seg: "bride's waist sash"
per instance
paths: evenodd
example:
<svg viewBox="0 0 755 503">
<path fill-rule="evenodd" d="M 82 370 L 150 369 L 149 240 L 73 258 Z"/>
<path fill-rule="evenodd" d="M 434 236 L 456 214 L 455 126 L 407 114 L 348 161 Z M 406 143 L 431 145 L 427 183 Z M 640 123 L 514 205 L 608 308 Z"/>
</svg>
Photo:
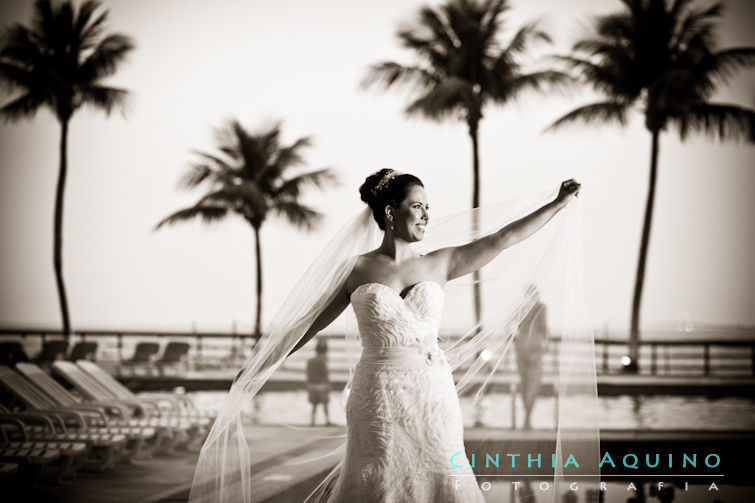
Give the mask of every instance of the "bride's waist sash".
<svg viewBox="0 0 755 503">
<path fill-rule="evenodd" d="M 437 363 L 444 359 L 443 352 L 438 347 L 427 349 L 411 346 L 365 346 L 362 352 L 360 363 L 377 364 L 402 365 L 409 364 L 432 364 Z"/>
</svg>

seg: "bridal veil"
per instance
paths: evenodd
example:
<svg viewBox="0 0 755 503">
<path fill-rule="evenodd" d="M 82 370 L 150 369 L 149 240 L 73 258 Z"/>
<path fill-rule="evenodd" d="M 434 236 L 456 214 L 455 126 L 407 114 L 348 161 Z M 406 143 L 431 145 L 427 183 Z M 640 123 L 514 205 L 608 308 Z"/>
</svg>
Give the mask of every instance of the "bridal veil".
<svg viewBox="0 0 755 503">
<path fill-rule="evenodd" d="M 507 249 L 480 270 L 479 279 L 470 274 L 444 286 L 445 300 L 439 341 L 453 370 L 465 417 L 476 416 L 466 427 L 467 457 L 474 455 L 478 482 L 529 482 L 536 484 L 548 500 L 561 501 L 565 493 L 599 488 L 599 447 L 594 342 L 586 305 L 579 200 L 574 200 L 531 237 Z M 383 236 L 367 207 L 338 232 L 294 287 L 256 347 L 253 354 L 233 384 L 200 453 L 190 496 L 190 502 L 256 502 L 252 484 L 255 444 L 246 438 L 242 417 L 246 407 L 339 290 L 353 268 L 357 256 L 377 247 Z M 430 220 L 424 241 L 413 244 L 420 253 L 465 243 L 492 232 L 524 216 L 555 198 L 557 189 Z M 319 465 L 321 482 L 307 500 L 325 502 L 338 476 L 341 450 L 328 457 L 309 461 Z M 524 392 L 538 398 L 533 429 L 522 430 L 519 397 Z M 346 330 L 348 365 L 351 376 L 359 357 L 359 342 L 356 330 Z M 479 295 L 479 322 L 475 312 L 475 295 Z M 538 316 L 542 322 L 531 323 Z"/>
</svg>

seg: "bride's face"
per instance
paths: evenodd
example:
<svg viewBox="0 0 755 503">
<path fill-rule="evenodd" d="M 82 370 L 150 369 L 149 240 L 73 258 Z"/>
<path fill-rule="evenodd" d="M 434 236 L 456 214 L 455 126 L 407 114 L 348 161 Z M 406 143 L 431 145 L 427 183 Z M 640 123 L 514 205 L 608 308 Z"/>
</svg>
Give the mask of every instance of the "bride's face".
<svg viewBox="0 0 755 503">
<path fill-rule="evenodd" d="M 397 209 L 396 207 L 393 212 L 394 220 L 394 235 L 410 242 L 414 242 L 423 240 L 429 218 L 429 206 L 424 188 L 419 185 L 413 185 Z"/>
</svg>

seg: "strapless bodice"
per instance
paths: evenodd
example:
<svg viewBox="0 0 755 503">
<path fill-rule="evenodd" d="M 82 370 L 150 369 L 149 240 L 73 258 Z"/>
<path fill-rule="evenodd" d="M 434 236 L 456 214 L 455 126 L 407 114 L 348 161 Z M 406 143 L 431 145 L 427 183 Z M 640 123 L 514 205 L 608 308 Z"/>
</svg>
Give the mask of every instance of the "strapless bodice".
<svg viewBox="0 0 755 503">
<path fill-rule="evenodd" d="M 444 297 L 442 287 L 435 281 L 423 281 L 413 285 L 404 298 L 397 291 L 381 283 L 366 283 L 356 288 L 351 295 L 351 300 L 357 320 L 363 348 L 362 361 L 398 362 L 402 357 L 406 360 L 406 356 L 420 356 L 429 363 L 442 356 L 438 346 L 438 330 L 440 323 Z"/>
</svg>

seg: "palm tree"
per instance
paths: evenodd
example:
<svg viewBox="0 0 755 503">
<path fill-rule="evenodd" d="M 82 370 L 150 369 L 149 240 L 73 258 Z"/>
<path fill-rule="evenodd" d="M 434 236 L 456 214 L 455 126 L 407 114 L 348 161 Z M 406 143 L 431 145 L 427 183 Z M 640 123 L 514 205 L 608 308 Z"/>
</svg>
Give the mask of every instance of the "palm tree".
<svg viewBox="0 0 755 503">
<path fill-rule="evenodd" d="M 450 0 L 437 7 L 424 7 L 420 9 L 416 25 L 398 30 L 397 35 L 402 46 L 414 52 L 417 61 L 410 65 L 389 61 L 372 65 L 363 82 L 364 87 L 378 83 L 387 89 L 400 84 L 410 85 L 418 92 L 406 109 L 407 115 L 415 115 L 438 121 L 450 118 L 464 120 L 472 145 L 473 209 L 480 205 L 480 175 L 478 133 L 485 106 L 491 104 L 503 105 L 514 100 L 525 90 L 543 91 L 548 84 L 562 84 L 569 78 L 566 74 L 553 70 L 526 72 L 523 67 L 523 56 L 534 42 L 550 42 L 550 37 L 533 23 L 521 27 L 504 47 L 499 42 L 503 26 L 502 16 L 508 8 L 507 0 Z M 481 317 L 479 286 L 475 280 L 475 312 L 478 321 Z M 477 225 L 476 220 L 473 224 L 476 233 Z"/>
<path fill-rule="evenodd" d="M 59 171 L 55 201 L 54 228 L 54 267 L 65 338 L 70 335 L 70 321 L 62 268 L 62 230 L 64 191 L 67 172 L 67 140 L 69 123 L 74 113 L 84 105 L 104 110 L 108 114 L 115 108 L 124 108 L 128 91 L 103 84 L 103 80 L 112 75 L 134 46 L 130 38 L 122 34 L 103 34 L 108 11 L 98 12 L 99 1 L 87 0 L 77 9 L 69 1 L 53 6 L 49 0 L 36 0 L 34 7 L 34 17 L 30 28 L 16 23 L 7 29 L 3 46 L 0 50 L 0 77 L 10 89 L 19 90 L 21 94 L 0 108 L 0 115 L 7 120 L 15 120 L 35 115 L 40 108 L 47 107 L 54 113 L 61 126 Z"/>
<path fill-rule="evenodd" d="M 305 136 L 286 146 L 281 144 L 281 124 L 276 124 L 255 134 L 247 131 L 235 120 L 231 120 L 218 132 L 216 153 L 196 152 L 200 160 L 192 165 L 190 171 L 182 181 L 182 185 L 190 189 L 204 185 L 208 191 L 193 206 L 179 210 L 160 221 L 155 228 L 183 221 L 199 218 L 209 223 L 219 221 L 231 213 L 242 217 L 253 229 L 255 245 L 256 271 L 256 321 L 253 335 L 258 339 L 261 335 L 262 283 L 262 266 L 260 228 L 271 215 L 281 216 L 294 226 L 306 230 L 312 230 L 323 216 L 298 200 L 306 186 L 322 187 L 328 183 L 335 182 L 335 176 L 329 168 L 298 174 L 289 174 L 292 169 L 305 163 L 301 151 L 311 145 L 311 139 Z"/>
<path fill-rule="evenodd" d="M 637 105 L 644 115 L 646 128 L 651 136 L 650 176 L 632 307 L 630 334 L 630 370 L 637 371 L 640 309 L 655 193 L 660 134 L 673 126 L 684 141 L 691 132 L 702 132 L 724 139 L 755 140 L 755 111 L 734 104 L 709 102 L 718 84 L 725 82 L 735 70 L 755 64 L 755 47 L 743 47 L 715 50 L 714 22 L 722 14 L 722 3 L 702 8 L 692 7 L 692 0 L 675 0 L 671 3 L 661 0 L 623 0 L 624 8 L 621 12 L 598 17 L 595 23 L 595 33 L 574 44 L 573 55 L 559 58 L 582 74 L 586 81 L 605 96 L 604 100 L 577 108 L 556 121 L 550 129 L 580 121 L 586 123 L 616 122 L 625 126 L 629 110 Z"/>
</svg>

